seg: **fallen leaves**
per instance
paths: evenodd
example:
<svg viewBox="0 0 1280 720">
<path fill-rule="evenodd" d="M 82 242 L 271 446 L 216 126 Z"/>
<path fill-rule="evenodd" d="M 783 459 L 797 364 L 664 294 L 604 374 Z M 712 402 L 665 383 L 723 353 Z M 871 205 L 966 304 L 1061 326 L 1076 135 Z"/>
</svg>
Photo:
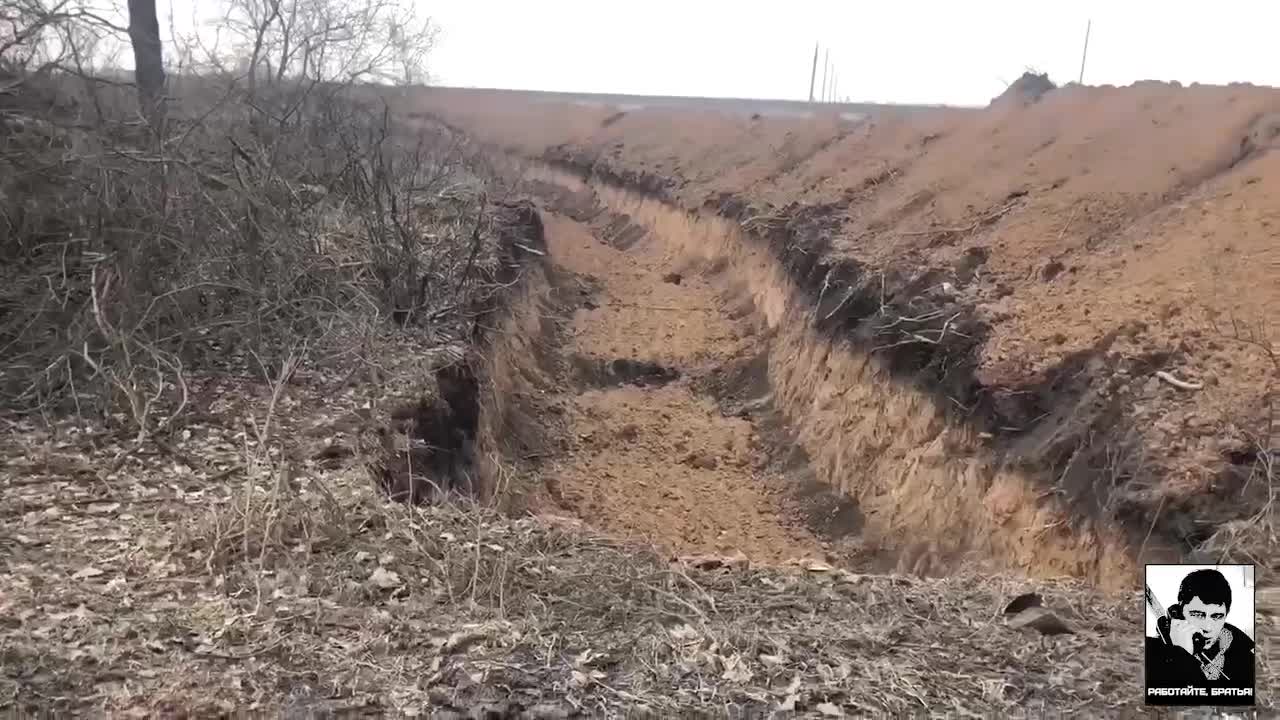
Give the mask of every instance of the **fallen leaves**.
<svg viewBox="0 0 1280 720">
<path fill-rule="evenodd" d="M 747 663 L 743 662 L 737 654 L 723 661 L 725 668 L 720 677 L 725 680 L 739 684 L 745 684 L 751 681 L 755 674 L 748 665 Z"/>
<path fill-rule="evenodd" d="M 396 572 L 387 569 L 379 565 L 370 575 L 368 579 L 369 583 L 378 588 L 385 590 L 389 590 L 402 587 L 404 583 Z"/>
<path fill-rule="evenodd" d="M 594 683 L 607 677 L 606 673 L 596 670 L 585 672 L 576 669 L 571 671 L 571 680 L 574 685 L 580 688 L 585 688 L 589 687 Z"/>
<path fill-rule="evenodd" d="M 202 486 L 195 475 L 176 475 L 168 458 L 140 453 L 105 487 L 93 481 L 0 486 L 24 510 L 0 537 L 7 560 L 0 578 L 0 641 L 8 651 L 0 695 L 45 708 L 54 696 L 87 715 L 164 714 L 166 707 L 206 716 L 235 710 L 277 715 L 308 709 L 362 708 L 375 715 L 456 708 L 461 717 L 488 703 L 542 707 L 548 717 L 617 715 L 632 711 L 661 716 L 718 713 L 728 701 L 758 715 L 778 711 L 825 717 L 875 713 L 964 712 L 991 715 L 1016 713 L 1020 699 L 1034 694 L 1066 712 L 1089 702 L 1136 706 L 1142 698 L 1128 689 L 1135 652 L 1127 641 L 1129 603 L 1112 603 L 1072 586 L 1053 586 L 1051 594 L 1117 631 L 1108 635 L 1067 636 L 1056 646 L 1039 650 L 997 616 L 1001 598 L 1048 587 L 989 577 L 920 581 L 851 572 L 816 559 L 785 568 L 755 567 L 737 555 L 670 559 L 596 540 L 580 522 L 503 517 L 483 507 L 408 508 L 384 503 L 356 470 L 312 468 L 331 493 L 277 494 L 270 463 L 244 465 L 230 450 L 183 450 L 209 466 L 244 467 L 235 477 Z M 184 440 L 215 446 L 224 435 L 212 425 Z M 1018 662 L 996 667 L 973 658 L 1004 657 Z M 1061 669 L 1050 676 L 1034 670 L 1047 664 Z"/>
<path fill-rule="evenodd" d="M 485 627 L 473 627 L 451 634 L 441 648 L 445 653 L 458 653 L 465 652 L 472 646 L 484 641 L 489 636 L 489 629 Z"/>
</svg>

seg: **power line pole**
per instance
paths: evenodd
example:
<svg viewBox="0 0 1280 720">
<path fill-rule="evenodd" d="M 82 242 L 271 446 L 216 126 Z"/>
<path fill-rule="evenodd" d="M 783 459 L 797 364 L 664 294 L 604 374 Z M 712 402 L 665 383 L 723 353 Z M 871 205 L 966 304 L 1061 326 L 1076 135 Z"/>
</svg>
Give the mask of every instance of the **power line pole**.
<svg viewBox="0 0 1280 720">
<path fill-rule="evenodd" d="M 811 79 L 809 91 L 809 102 L 812 103 L 814 99 L 814 93 L 816 77 L 816 69 L 818 61 L 819 51 L 819 44 L 815 42 L 815 47 L 811 75 Z"/>
<path fill-rule="evenodd" d="M 1091 29 L 1091 18 L 1087 24 L 1084 46 L 1082 54 L 1082 59 L 1079 80 L 1079 84 L 1083 84 L 1083 78 L 1087 56 L 1088 43 Z"/>
<path fill-rule="evenodd" d="M 824 102 L 827 95 L 828 83 L 828 75 L 830 67 L 829 58 L 829 47 L 824 53 L 824 72 L 821 96 Z"/>
</svg>

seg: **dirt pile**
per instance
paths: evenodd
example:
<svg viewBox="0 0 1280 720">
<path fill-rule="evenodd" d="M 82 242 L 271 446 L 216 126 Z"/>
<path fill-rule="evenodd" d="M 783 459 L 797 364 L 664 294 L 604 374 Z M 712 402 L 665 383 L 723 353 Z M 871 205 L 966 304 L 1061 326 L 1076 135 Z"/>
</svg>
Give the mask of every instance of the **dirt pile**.
<svg viewBox="0 0 1280 720">
<path fill-rule="evenodd" d="M 598 184 L 587 188 L 617 214 L 625 214 L 650 230 L 643 244 L 613 261 L 609 266 L 659 261 L 678 271 L 664 276 L 695 277 L 713 293 L 685 316 L 647 318 L 627 337 L 662 338 L 667 326 L 688 327 L 685 343 L 706 343 L 722 349 L 703 380 L 692 383 L 718 398 L 731 397 L 729 413 L 751 417 L 760 404 L 777 411 L 779 455 L 795 457 L 789 481 L 801 495 L 806 485 L 826 485 L 828 498 L 811 497 L 808 518 L 840 538 L 843 553 L 828 545 L 828 554 L 857 568 L 922 573 L 953 572 L 961 563 L 1009 566 L 1044 575 L 1070 574 L 1123 585 L 1134 571 L 1126 560 L 1123 539 L 1103 527 L 1077 526 L 1060 502 L 1026 502 L 1043 491 L 1018 468 L 1000 468 L 983 459 L 984 441 L 969 429 L 947 429 L 952 405 L 933 402 L 895 381 L 891 363 L 912 360 L 911 349 L 887 340 L 882 357 L 868 356 L 832 342 L 826 330 L 839 327 L 860 304 L 843 294 L 796 286 L 786 269 L 815 256 L 795 252 L 787 264 L 774 261 L 769 244 L 745 235 L 724 220 L 680 213 L 640 195 Z M 636 480 L 614 476 L 603 482 L 662 505 L 666 484 L 651 487 L 645 479 L 656 465 L 636 465 Z M 706 333 L 716 326 L 742 326 L 749 333 L 749 355 Z M 673 534 L 660 542 L 716 551 L 724 549 L 678 526 L 667 527 Z M 614 285 L 632 297 L 654 292 L 658 270 L 650 270 L 647 282 Z M 581 180 L 554 171 L 545 173 L 580 198 Z M 927 314 L 881 325 L 884 333 L 897 335 L 899 325 L 938 316 Z M 607 524 L 609 513 L 581 515 L 593 523 Z M 846 508 L 829 498 L 831 488 L 847 496 Z M 568 248 L 561 258 L 586 254 L 583 248 Z M 675 312 L 691 309 L 672 304 L 659 308 Z M 952 335 L 966 343 L 963 326 Z M 1063 528 L 1055 533 L 1034 532 L 1045 527 Z M 849 277 L 831 268 L 824 276 Z"/>
<path fill-rule="evenodd" d="M 1028 104 L 1040 100 L 1044 95 L 1057 87 L 1049 78 L 1047 74 L 1026 71 L 1019 78 L 1009 85 L 1007 89 L 990 103 L 992 106 L 1004 103 L 1021 103 Z"/>
<path fill-rule="evenodd" d="M 1276 438 L 1277 329 L 1270 308 L 1280 306 L 1280 250 L 1274 242 L 1280 166 L 1266 139 L 1280 92 L 1246 86 L 1181 88 L 1153 82 L 1126 88 L 1068 86 L 1040 96 L 1038 103 L 997 104 L 987 110 L 875 115 L 862 122 L 761 120 L 664 110 L 635 110 L 602 128 L 594 110 L 540 105 L 536 122 L 516 103 L 495 114 L 461 104 L 432 107 L 481 138 L 503 138 L 503 146 L 645 193 L 688 211 L 718 214 L 764 239 L 793 282 L 807 294 L 832 341 L 879 356 L 892 344 L 886 375 L 932 405 L 946 428 L 964 428 L 965 442 L 937 449 L 949 463 L 972 452 L 983 464 L 1017 471 L 1040 490 L 1009 492 L 985 469 L 970 476 L 983 525 L 1064 502 L 1070 510 L 1054 531 L 1073 538 L 1118 531 L 1131 551 L 1163 547 L 1176 554 L 1265 558 L 1270 487 Z M 878 471 L 889 476 L 905 469 L 890 462 Z M 887 459 L 868 448 L 854 457 Z M 919 437 L 926 444 L 939 436 L 930 429 Z M 801 373 L 796 389 L 813 380 Z M 848 443 L 848 432 L 828 442 Z"/>
</svg>

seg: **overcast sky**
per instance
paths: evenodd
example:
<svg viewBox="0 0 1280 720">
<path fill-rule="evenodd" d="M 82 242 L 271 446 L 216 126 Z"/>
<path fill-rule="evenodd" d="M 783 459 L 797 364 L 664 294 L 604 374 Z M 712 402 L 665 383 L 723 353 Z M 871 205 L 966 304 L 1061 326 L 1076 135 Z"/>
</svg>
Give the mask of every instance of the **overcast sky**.
<svg viewBox="0 0 1280 720">
<path fill-rule="evenodd" d="M 1211 83 L 1244 82 L 1280 86 L 1280 53 L 1273 37 L 1280 26 L 1280 2 L 1273 0 L 1079 0 L 1072 2 L 1013 0 L 822 1 L 818 0 L 651 0 L 623 3 L 604 0 L 420 0 L 418 7 L 436 17 L 443 32 L 432 69 L 441 85 L 577 91 L 806 99 L 815 41 L 830 49 L 840 94 L 857 101 L 985 104 L 1028 67 L 1038 68 L 1060 84 L 1078 77 L 1087 20 L 1092 20 L 1085 84 L 1126 84 L 1145 79 Z"/>
</svg>

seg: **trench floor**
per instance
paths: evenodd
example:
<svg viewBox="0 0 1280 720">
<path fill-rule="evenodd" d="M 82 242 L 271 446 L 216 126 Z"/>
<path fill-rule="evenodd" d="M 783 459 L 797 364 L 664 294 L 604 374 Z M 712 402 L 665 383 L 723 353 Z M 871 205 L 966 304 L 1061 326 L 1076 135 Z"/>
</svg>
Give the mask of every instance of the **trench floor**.
<svg viewBox="0 0 1280 720">
<path fill-rule="evenodd" d="M 766 343 L 749 309 L 727 300 L 721 277 L 690 269 L 652 233 L 624 250 L 605 244 L 588 226 L 551 212 L 545 218 L 548 247 L 559 274 L 575 279 L 561 352 L 571 375 L 564 387 L 566 450 L 543 467 L 543 481 L 562 508 L 606 533 L 653 544 L 675 555 L 741 553 L 754 562 L 779 562 L 800 558 L 831 559 L 832 538 L 795 480 L 807 471 L 793 456 L 780 462 L 776 413 L 768 413 L 767 387 L 735 387 L 730 375 L 760 356 Z M 826 503 L 832 513 L 840 511 L 836 503 Z"/>
</svg>

